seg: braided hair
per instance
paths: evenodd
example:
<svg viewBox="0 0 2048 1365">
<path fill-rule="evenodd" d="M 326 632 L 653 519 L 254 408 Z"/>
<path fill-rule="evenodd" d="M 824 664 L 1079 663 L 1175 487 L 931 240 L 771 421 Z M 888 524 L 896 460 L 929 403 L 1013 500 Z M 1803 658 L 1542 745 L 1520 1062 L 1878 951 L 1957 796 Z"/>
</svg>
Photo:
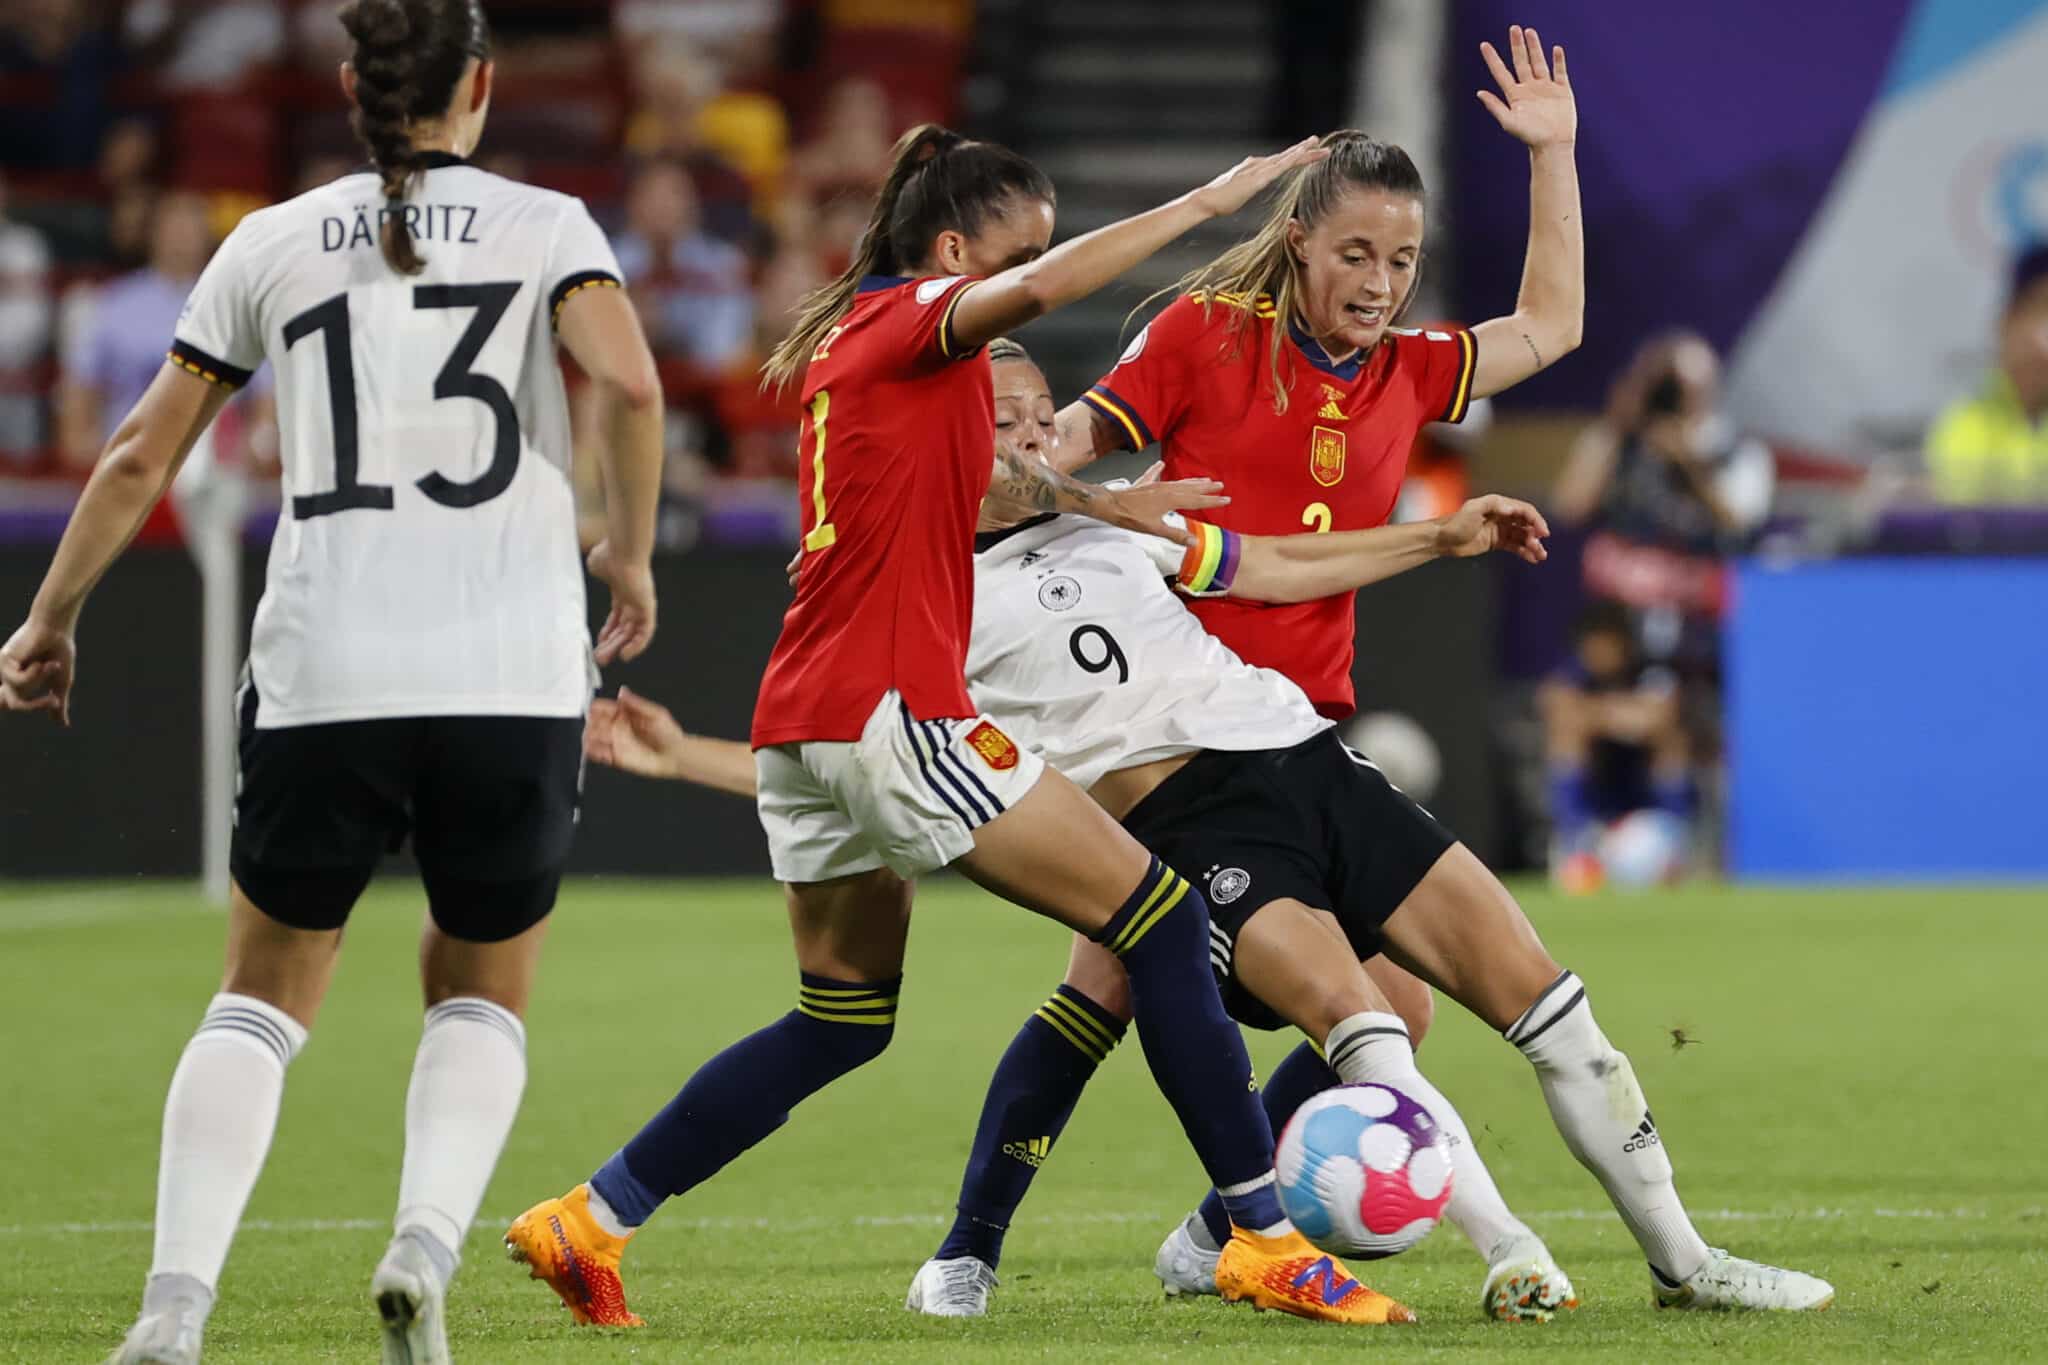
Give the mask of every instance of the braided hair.
<svg viewBox="0 0 2048 1365">
<path fill-rule="evenodd" d="M 418 274 L 424 267 L 405 217 L 403 201 L 425 165 L 412 140 L 412 124 L 443 116 L 470 59 L 487 60 L 490 52 L 489 28 L 477 0 L 353 0 L 341 10 L 340 21 L 354 43 L 349 61 L 356 75 L 356 104 L 351 123 L 382 179 L 387 206 L 381 233 L 382 250 L 391 267 L 404 274 Z"/>
</svg>

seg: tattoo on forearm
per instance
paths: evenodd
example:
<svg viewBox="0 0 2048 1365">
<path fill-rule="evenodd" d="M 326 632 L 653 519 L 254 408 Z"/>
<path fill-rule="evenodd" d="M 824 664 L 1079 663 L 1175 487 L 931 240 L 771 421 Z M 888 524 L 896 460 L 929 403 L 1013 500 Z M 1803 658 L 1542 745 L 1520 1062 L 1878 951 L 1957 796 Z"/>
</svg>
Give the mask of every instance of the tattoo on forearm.
<svg viewBox="0 0 2048 1365">
<path fill-rule="evenodd" d="M 1545 362 L 1540 351 L 1532 338 L 1524 331 L 1520 336 L 1530 350 L 1539 370 L 1545 366 Z"/>
<path fill-rule="evenodd" d="M 1042 462 L 1030 461 L 1012 453 L 998 452 L 990 492 L 1010 503 L 1039 511 L 1082 511 L 1094 501 L 1099 490 L 1093 485 L 1060 473 Z"/>
</svg>

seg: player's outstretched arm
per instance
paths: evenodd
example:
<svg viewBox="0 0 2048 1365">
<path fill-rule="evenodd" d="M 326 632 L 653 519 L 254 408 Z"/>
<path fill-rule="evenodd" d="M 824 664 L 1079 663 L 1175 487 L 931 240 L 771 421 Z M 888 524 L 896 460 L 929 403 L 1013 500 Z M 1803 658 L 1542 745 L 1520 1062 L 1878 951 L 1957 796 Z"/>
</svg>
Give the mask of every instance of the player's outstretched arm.
<svg viewBox="0 0 2048 1365">
<path fill-rule="evenodd" d="M 616 700 L 597 697 L 592 703 L 585 729 L 585 753 L 593 761 L 644 777 L 679 780 L 749 798 L 755 795 L 755 763 L 748 744 L 697 735 L 685 731 L 667 709 L 622 687 Z"/>
<path fill-rule="evenodd" d="M 1523 274 L 1514 314 L 1484 322 L 1473 330 L 1478 349 L 1470 396 L 1485 397 L 1511 387 L 1557 361 L 1581 343 L 1584 306 L 1584 236 L 1575 153 L 1576 107 L 1562 46 L 1555 47 L 1547 63 L 1537 31 L 1516 26 L 1508 33 L 1512 72 L 1489 43 L 1480 50 L 1501 92 L 1478 91 L 1479 99 L 1505 130 L 1530 148 L 1530 227 Z"/>
<path fill-rule="evenodd" d="M 68 726 L 76 659 L 75 629 L 89 591 L 133 538 L 178 471 L 192 447 L 233 392 L 167 361 L 111 438 L 79 500 L 25 622 L 0 650 L 0 710 L 50 710 L 59 722 Z"/>
<path fill-rule="evenodd" d="M 1158 207 L 1067 241 L 1038 258 L 967 286 L 953 309 L 951 327 L 962 355 L 1042 315 L 1095 292 L 1204 221 L 1234 213 L 1281 175 L 1327 157 L 1313 136 L 1275 155 L 1246 158 L 1208 183 Z"/>
<path fill-rule="evenodd" d="M 1202 564 L 1194 562 L 1201 550 L 1221 568 L 1234 553 L 1239 562 L 1223 584 L 1211 581 L 1194 590 L 1212 592 L 1221 585 L 1229 596 L 1278 603 L 1308 601 L 1368 586 L 1438 558 L 1474 556 L 1497 550 L 1512 553 L 1530 563 L 1541 563 L 1548 555 L 1541 541 L 1550 531 L 1539 510 L 1527 503 L 1494 494 L 1471 499 L 1448 517 L 1350 532 L 1238 538 L 1234 552 L 1217 528 L 1201 526 L 1183 562 L 1182 585 L 1200 584 Z"/>
<path fill-rule="evenodd" d="M 655 364 L 634 309 L 621 289 L 582 289 L 565 299 L 557 322 L 559 338 L 594 384 L 600 421 L 599 456 L 605 496 L 606 536 L 589 555 L 590 572 L 610 586 L 612 608 L 598 636 L 595 652 L 598 664 L 637 657 L 652 639 L 656 628 L 656 601 L 651 569 L 664 447 L 664 403 Z"/>
<path fill-rule="evenodd" d="M 991 503 L 1007 518 L 1050 512 L 1075 513 L 1180 544 L 1189 544 L 1190 534 L 1176 513 L 1228 505 L 1220 482 L 1206 478 L 1116 486 L 1089 483 L 1057 470 L 1043 460 L 998 449 L 988 495 Z"/>
</svg>

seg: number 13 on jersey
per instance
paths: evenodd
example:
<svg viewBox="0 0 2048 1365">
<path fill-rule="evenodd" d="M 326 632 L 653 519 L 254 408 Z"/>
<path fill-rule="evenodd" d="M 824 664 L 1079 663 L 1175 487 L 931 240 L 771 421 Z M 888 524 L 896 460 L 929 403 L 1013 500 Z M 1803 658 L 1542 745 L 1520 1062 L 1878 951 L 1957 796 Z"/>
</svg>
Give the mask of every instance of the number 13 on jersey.
<svg viewBox="0 0 2048 1365">
<path fill-rule="evenodd" d="M 808 406 L 814 445 L 812 463 L 812 494 L 813 526 L 803 537 L 802 546 L 806 552 L 821 550 L 835 544 L 836 531 L 828 516 L 825 486 L 826 473 L 827 425 L 829 410 L 829 390 L 819 389 Z"/>
</svg>

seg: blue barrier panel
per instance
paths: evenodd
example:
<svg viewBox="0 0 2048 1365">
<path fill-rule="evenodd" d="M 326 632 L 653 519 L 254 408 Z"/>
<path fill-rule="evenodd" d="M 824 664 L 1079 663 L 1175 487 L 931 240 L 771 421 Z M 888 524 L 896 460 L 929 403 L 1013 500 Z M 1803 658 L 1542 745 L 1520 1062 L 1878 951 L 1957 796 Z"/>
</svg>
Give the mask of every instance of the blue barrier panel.
<svg viewBox="0 0 2048 1365">
<path fill-rule="evenodd" d="M 1775 568 L 1751 561 L 1739 566 L 1727 643 L 1725 676 L 1731 782 L 1730 867 L 1747 878 L 2036 878 L 2048 875 L 2048 560 L 1846 560 Z"/>
</svg>

